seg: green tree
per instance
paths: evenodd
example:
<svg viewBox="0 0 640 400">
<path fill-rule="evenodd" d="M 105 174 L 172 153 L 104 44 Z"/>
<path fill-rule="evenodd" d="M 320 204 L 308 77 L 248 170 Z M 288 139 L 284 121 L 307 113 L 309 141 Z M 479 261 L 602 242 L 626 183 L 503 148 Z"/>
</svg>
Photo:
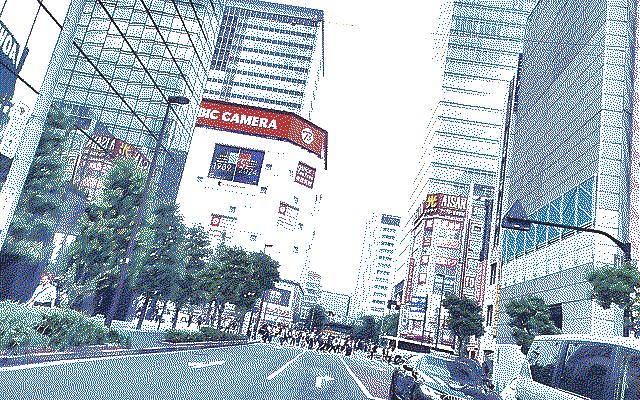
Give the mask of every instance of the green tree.
<svg viewBox="0 0 640 400">
<path fill-rule="evenodd" d="M 323 329 L 326 325 L 328 321 L 327 313 L 322 306 L 318 304 L 315 304 L 311 306 L 307 315 L 306 324 L 308 328 L 313 329 Z"/>
<path fill-rule="evenodd" d="M 376 341 L 379 331 L 379 323 L 373 316 L 369 315 L 365 315 L 357 321 L 353 328 L 352 335 L 355 339 L 358 339 L 368 341 Z"/>
<path fill-rule="evenodd" d="M 214 253 L 207 233 L 201 225 L 196 225 L 189 228 L 186 232 L 185 244 L 186 258 L 184 266 L 185 271 L 181 278 L 177 281 L 176 289 L 171 297 L 176 307 L 172 323 L 172 328 L 176 327 L 179 312 L 185 305 L 189 305 L 193 306 L 204 302 L 204 296 L 198 286 L 198 274 L 205 269 L 206 264 Z"/>
<path fill-rule="evenodd" d="M 185 246 L 186 238 L 186 231 L 182 217 L 178 211 L 178 206 L 174 203 L 162 203 L 155 208 L 151 217 L 152 220 L 145 232 L 141 233 L 141 242 L 145 243 L 142 247 L 147 254 L 141 257 L 142 263 L 135 277 L 134 290 L 145 297 L 145 301 L 142 307 L 141 315 L 145 315 L 150 300 L 155 299 L 164 301 L 176 299 L 175 295 L 179 287 L 180 280 L 184 277 L 185 272 L 186 250 Z M 138 320 L 138 330 L 142 326 L 143 318 Z"/>
<path fill-rule="evenodd" d="M 623 326 L 624 336 L 629 336 L 629 330 L 633 325 L 633 317 L 632 308 L 637 298 L 636 294 L 640 288 L 640 274 L 635 263 L 627 262 L 618 267 L 612 266 L 596 269 L 587 273 L 586 278 L 592 286 L 592 293 L 599 305 L 605 309 L 609 309 L 613 303 L 622 308 L 624 317 Z"/>
<path fill-rule="evenodd" d="M 522 353 L 526 354 L 535 337 L 539 335 L 548 335 L 559 334 L 562 332 L 552 322 L 550 318 L 549 309 L 542 299 L 532 296 L 512 300 L 506 305 L 505 310 L 511 319 L 509 324 L 512 328 L 512 334 L 516 340 L 516 343 L 521 346 Z"/>
<path fill-rule="evenodd" d="M 401 315 L 397 312 L 386 315 L 383 319 L 382 324 L 382 334 L 388 336 L 396 336 L 398 328 L 399 320 L 399 315 Z"/>
<path fill-rule="evenodd" d="M 64 130 L 67 123 L 62 112 L 54 108 L 48 114 L 42 135 L 20 196 L 15 213 L 9 227 L 8 235 L 0 253 L 0 299 L 9 298 L 17 300 L 26 300 L 29 296 L 28 290 L 35 285 L 40 273 L 41 264 L 46 264 L 47 248 L 52 240 L 57 218 L 62 203 L 65 188 L 63 174 L 65 163 L 62 154 L 66 138 Z M 9 164 L 2 167 L 8 170 Z M 26 277 L 26 281 L 20 282 Z"/>
<path fill-rule="evenodd" d="M 124 260 L 137 210 L 141 203 L 143 188 L 146 174 L 131 158 L 122 158 L 114 161 L 113 167 L 106 175 L 103 182 L 104 189 L 100 197 L 89 206 L 79 221 L 79 234 L 69 247 L 67 262 L 62 281 L 64 287 L 67 292 L 71 306 L 76 309 L 87 306 L 84 301 L 94 293 L 107 291 L 115 285 L 120 269 L 120 263 Z M 140 249 L 142 241 L 138 241 L 134 253 L 134 258 L 130 264 L 134 269 L 140 266 Z M 96 301 L 93 305 L 89 305 L 92 313 Z"/>
<path fill-rule="evenodd" d="M 474 300 L 466 297 L 460 297 L 453 295 L 447 295 L 443 301 L 442 306 L 448 310 L 447 324 L 452 333 L 455 335 L 459 343 L 459 355 L 463 356 L 469 340 L 472 336 L 479 337 L 484 334 L 484 329 L 482 313 L 482 308 L 476 304 Z"/>
</svg>

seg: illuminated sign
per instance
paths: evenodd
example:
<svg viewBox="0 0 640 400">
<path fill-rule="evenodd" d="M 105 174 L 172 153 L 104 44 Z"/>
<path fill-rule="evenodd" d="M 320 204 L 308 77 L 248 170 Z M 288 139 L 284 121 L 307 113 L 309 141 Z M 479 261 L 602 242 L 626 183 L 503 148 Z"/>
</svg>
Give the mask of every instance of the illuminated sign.
<svg viewBox="0 0 640 400">
<path fill-rule="evenodd" d="M 415 266 L 415 260 L 414 258 L 410 258 L 409 266 L 408 271 L 406 282 L 406 286 L 404 294 L 404 303 L 409 303 L 411 300 L 413 284 L 413 278 Z"/>
<path fill-rule="evenodd" d="M 316 169 L 304 163 L 300 162 L 299 161 L 295 177 L 295 182 L 300 184 L 309 188 L 313 188 L 314 181 L 316 172 Z"/>
<path fill-rule="evenodd" d="M 214 100 L 202 100 L 196 126 L 225 130 L 245 134 L 261 136 L 287 141 L 305 149 L 315 154 L 322 159 L 326 159 L 327 139 L 327 132 L 298 116 L 289 112 L 267 110 L 260 108 L 240 105 Z"/>
<path fill-rule="evenodd" d="M 265 152 L 262 151 L 217 144 L 216 143 L 209 171 L 208 177 L 211 178 L 252 185 L 258 185 L 260 175 Z"/>
<path fill-rule="evenodd" d="M 456 196 L 439 193 L 437 194 L 429 194 L 423 204 L 423 212 L 427 215 L 435 215 L 456 217 L 460 217 L 464 218 L 466 214 L 467 204 L 467 198 L 463 196 Z"/>
</svg>

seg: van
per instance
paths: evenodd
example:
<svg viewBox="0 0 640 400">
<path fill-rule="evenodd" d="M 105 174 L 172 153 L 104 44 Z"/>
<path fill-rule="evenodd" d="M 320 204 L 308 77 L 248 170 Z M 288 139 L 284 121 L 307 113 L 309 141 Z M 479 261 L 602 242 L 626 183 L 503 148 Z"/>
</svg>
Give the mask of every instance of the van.
<svg viewBox="0 0 640 400">
<path fill-rule="evenodd" d="M 500 394 L 503 400 L 640 400 L 640 340 L 631 338 L 613 337 L 604 338 L 582 335 L 550 335 L 536 337 L 531 346 L 517 376 L 513 380 Z"/>
</svg>

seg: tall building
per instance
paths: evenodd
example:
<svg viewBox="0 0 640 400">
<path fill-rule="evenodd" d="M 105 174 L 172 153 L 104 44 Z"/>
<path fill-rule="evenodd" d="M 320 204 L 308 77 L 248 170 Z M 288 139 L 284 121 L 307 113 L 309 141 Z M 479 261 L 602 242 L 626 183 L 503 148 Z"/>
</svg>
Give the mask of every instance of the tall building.
<svg viewBox="0 0 640 400">
<path fill-rule="evenodd" d="M 326 291 L 322 290 L 320 296 L 319 303 L 329 315 L 328 318 L 330 322 L 347 323 L 348 319 L 351 296 L 344 294 Z"/>
<path fill-rule="evenodd" d="M 637 110 L 634 94 L 635 83 L 633 75 L 637 44 L 634 36 L 636 24 L 636 4 L 632 1 L 573 1 L 541 0 L 528 21 L 511 131 L 508 140 L 505 212 L 519 200 L 532 219 L 604 230 L 622 242 L 632 241 L 637 258 L 637 235 L 633 229 L 638 223 L 637 205 L 630 199 L 637 199 L 637 184 L 630 184 L 637 175 L 635 133 Z M 542 298 L 551 310 L 554 321 L 564 333 L 614 335 L 622 333 L 621 314 L 619 309 L 602 310 L 591 297 L 591 287 L 585 277 L 587 272 L 603 266 L 620 264 L 622 252 L 606 237 L 589 233 L 534 225 L 528 232 L 504 230 L 501 237 L 502 253 L 502 270 L 497 330 L 497 343 L 513 343 L 504 306 L 511 300 L 530 295 Z"/>
<path fill-rule="evenodd" d="M 308 119 L 311 113 L 317 82 L 323 62 L 323 11 L 301 7 L 250 0 L 229 0 L 224 8 L 221 29 L 217 40 L 212 64 L 209 73 L 205 97 L 236 103 L 292 112 Z"/>
<path fill-rule="evenodd" d="M 214 100 L 203 100 L 186 163 L 177 202 L 187 224 L 200 224 L 208 228 L 213 242 L 241 246 L 252 251 L 264 251 L 281 264 L 280 277 L 301 282 L 307 260 L 307 253 L 312 245 L 326 174 L 327 132 L 295 114 Z"/>
<path fill-rule="evenodd" d="M 352 303 L 350 307 L 349 315 L 353 318 L 358 318 L 365 315 L 372 315 L 379 318 L 383 317 L 386 310 L 386 304 L 389 297 L 392 284 L 392 264 L 395 256 L 398 231 L 400 226 L 400 217 L 382 213 L 374 212 L 365 225 L 359 266 L 357 276 L 356 286 L 351 298 Z"/>
<path fill-rule="evenodd" d="M 508 88 L 517 68 L 526 19 L 537 0 L 444 0 L 436 40 L 435 57 L 442 67 L 442 80 L 438 103 L 434 110 L 425 138 L 421 161 L 414 181 L 400 246 L 402 263 L 398 264 L 395 276 L 396 283 L 403 279 L 407 272 L 412 229 L 410 216 L 418 212 L 428 194 L 443 193 L 467 197 L 473 197 L 477 186 L 495 188 L 499 166 L 501 144 L 506 120 Z"/>
<path fill-rule="evenodd" d="M 307 271 L 303 276 L 301 283 L 303 294 L 301 308 L 301 314 L 302 318 L 308 318 L 308 313 L 312 306 L 319 304 L 322 292 L 322 288 L 321 275 L 313 271 Z"/>
</svg>

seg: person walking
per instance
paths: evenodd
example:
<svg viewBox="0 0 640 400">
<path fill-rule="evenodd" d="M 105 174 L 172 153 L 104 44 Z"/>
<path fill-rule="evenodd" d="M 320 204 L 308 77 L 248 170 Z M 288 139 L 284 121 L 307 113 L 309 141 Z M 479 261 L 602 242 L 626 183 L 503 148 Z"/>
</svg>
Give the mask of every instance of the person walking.
<svg viewBox="0 0 640 400">
<path fill-rule="evenodd" d="M 36 288 L 33 294 L 26 304 L 28 306 L 53 307 L 55 303 L 57 296 L 57 291 L 56 287 L 52 284 L 52 280 L 50 274 L 43 274 L 40 280 L 40 284 Z"/>
</svg>

